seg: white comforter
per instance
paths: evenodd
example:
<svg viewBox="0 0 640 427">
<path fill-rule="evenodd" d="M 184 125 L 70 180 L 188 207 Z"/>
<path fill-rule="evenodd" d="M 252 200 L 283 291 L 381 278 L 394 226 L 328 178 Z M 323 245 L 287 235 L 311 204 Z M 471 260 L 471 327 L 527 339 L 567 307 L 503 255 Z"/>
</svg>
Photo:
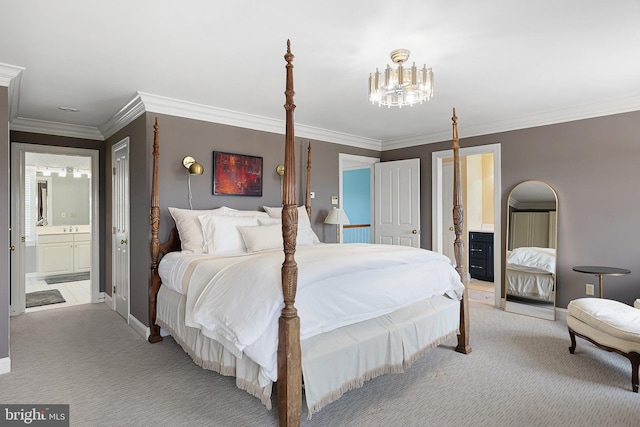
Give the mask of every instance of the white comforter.
<svg viewBox="0 0 640 427">
<path fill-rule="evenodd" d="M 324 332 L 389 313 L 413 302 L 444 294 L 456 299 L 461 299 L 463 285 L 448 258 L 430 251 L 399 246 L 356 244 L 328 244 L 297 248 L 295 257 L 299 267 L 296 305 L 301 321 L 301 340 Z M 280 249 L 241 257 L 213 258 L 207 261 L 199 260 L 187 288 L 186 325 L 200 329 L 205 335 L 218 341 L 239 357 L 246 354 L 261 366 L 264 379 L 277 380 L 278 317 L 284 305 L 281 284 L 281 266 L 285 256 Z"/>
</svg>

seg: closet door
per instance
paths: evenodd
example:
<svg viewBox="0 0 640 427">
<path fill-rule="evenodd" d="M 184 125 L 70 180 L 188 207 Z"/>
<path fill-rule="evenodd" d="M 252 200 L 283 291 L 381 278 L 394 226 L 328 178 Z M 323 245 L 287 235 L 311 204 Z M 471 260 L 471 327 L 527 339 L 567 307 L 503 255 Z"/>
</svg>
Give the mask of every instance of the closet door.
<svg viewBox="0 0 640 427">
<path fill-rule="evenodd" d="M 520 247 L 548 247 L 549 239 L 549 212 L 513 212 L 511 218 L 510 232 L 511 240 L 511 248 L 514 249 Z"/>
<path fill-rule="evenodd" d="M 511 240 L 511 249 L 530 246 L 529 244 L 530 240 L 531 225 L 532 219 L 528 212 L 513 212 L 511 216 L 511 226 L 509 231 Z"/>
<path fill-rule="evenodd" d="M 532 212 L 531 215 L 531 235 L 530 246 L 537 247 L 541 247 L 545 248 L 548 247 L 549 237 L 549 212 Z"/>
</svg>

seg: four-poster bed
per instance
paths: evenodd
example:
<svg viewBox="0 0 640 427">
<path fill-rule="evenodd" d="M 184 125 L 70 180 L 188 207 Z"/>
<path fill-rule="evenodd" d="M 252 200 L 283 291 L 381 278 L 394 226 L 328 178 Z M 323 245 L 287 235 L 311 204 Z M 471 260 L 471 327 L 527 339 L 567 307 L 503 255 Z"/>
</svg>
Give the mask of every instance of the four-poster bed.
<svg viewBox="0 0 640 427">
<path fill-rule="evenodd" d="M 174 228 L 166 242 L 161 244 L 159 238 L 160 213 L 158 173 L 159 144 L 157 118 L 154 128 L 153 170 L 151 208 L 151 256 L 149 299 L 150 342 L 161 342 L 160 327 L 168 331 L 198 365 L 236 378 L 237 385 L 260 399 L 269 408 L 272 383 L 276 378 L 278 415 L 281 425 L 298 425 L 301 417 L 303 372 L 309 416 L 350 389 L 358 387 L 365 381 L 386 372 L 401 372 L 426 351 L 454 335 L 458 336 L 457 352 L 470 353 L 467 291 L 461 280 L 463 273 L 462 215 L 456 110 L 453 115 L 455 252 L 457 264 L 454 270 L 444 256 L 420 249 L 377 245 L 319 245 L 306 242 L 310 228 L 310 146 L 307 157 L 307 178 L 305 207 L 298 207 L 294 144 L 293 55 L 287 42 L 286 65 L 286 121 L 282 219 L 272 223 L 259 212 L 242 212 L 227 208 L 219 208 L 209 214 L 182 212 L 206 234 L 209 221 L 219 227 L 228 222 L 244 241 L 243 253 L 223 254 L 179 254 L 186 232 L 172 210 L 179 232 Z M 277 226 L 281 234 L 280 250 L 265 250 L 265 237 L 253 238 L 251 233 Z M 258 331 L 245 326 L 235 327 L 244 310 L 255 314 L 251 320 L 265 328 Z M 243 299 L 248 294 L 260 294 L 261 307 L 244 300 L 234 307 L 236 296 L 229 296 L 238 287 Z M 350 283 L 380 294 L 357 295 Z M 258 271 L 265 286 L 246 276 L 253 269 Z M 353 256 L 364 266 L 361 273 L 347 262 Z M 279 277 L 269 282 L 268 278 L 274 275 L 275 260 L 279 260 Z M 340 366 L 341 376 L 325 374 L 334 366 Z M 376 306 L 378 300 L 393 300 L 393 306 Z M 358 300 L 367 300 L 366 307 L 352 307 Z M 251 250 L 257 240 L 257 250 Z"/>
</svg>

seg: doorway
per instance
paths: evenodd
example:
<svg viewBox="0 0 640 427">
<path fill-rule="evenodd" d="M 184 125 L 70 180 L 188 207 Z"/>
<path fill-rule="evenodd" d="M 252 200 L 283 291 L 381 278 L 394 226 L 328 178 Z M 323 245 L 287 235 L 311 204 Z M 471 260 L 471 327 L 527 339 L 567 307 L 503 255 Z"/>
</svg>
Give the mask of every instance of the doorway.
<svg viewBox="0 0 640 427">
<path fill-rule="evenodd" d="M 339 195 L 340 205 L 345 211 L 350 221 L 350 225 L 339 225 L 340 241 L 346 243 L 372 243 L 373 234 L 373 206 L 374 182 L 373 165 L 380 162 L 380 158 L 361 156 L 339 153 Z"/>
<path fill-rule="evenodd" d="M 16 249 L 11 260 L 11 315 L 99 301 L 98 180 L 98 150 L 92 150 L 18 143 L 12 143 L 11 176 L 11 239 Z"/>
<path fill-rule="evenodd" d="M 472 199 L 476 198 L 483 190 L 467 188 L 467 192 L 471 194 L 466 200 L 474 203 L 474 208 L 469 211 L 465 205 L 465 229 L 463 235 L 465 243 L 465 270 L 469 272 L 470 232 L 478 232 L 481 236 L 485 234 L 492 237 L 492 245 L 493 261 L 491 266 L 493 271 L 493 304 L 497 307 L 502 307 L 501 291 L 502 287 L 501 270 L 501 212 L 500 208 L 501 186 L 501 170 L 500 143 L 488 145 L 464 148 L 460 148 L 461 164 L 472 164 L 483 160 L 474 159 L 468 162 L 472 157 L 488 154 L 492 155 L 491 179 L 493 183 L 493 221 L 489 224 L 483 221 L 481 209 Z M 452 225 L 450 220 L 452 205 L 452 181 L 447 172 L 453 173 L 453 168 L 447 165 L 447 159 L 452 158 L 454 153 L 451 149 L 432 153 L 432 246 L 434 251 L 446 254 L 445 246 L 450 246 L 449 230 Z M 463 167 L 463 184 L 468 169 Z M 490 286 L 490 282 L 482 284 Z"/>
</svg>

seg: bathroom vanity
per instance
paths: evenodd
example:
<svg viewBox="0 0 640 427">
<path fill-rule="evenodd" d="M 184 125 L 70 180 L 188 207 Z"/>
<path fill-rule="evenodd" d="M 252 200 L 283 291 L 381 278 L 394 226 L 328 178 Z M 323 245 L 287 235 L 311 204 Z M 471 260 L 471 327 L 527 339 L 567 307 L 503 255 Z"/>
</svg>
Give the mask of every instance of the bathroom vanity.
<svg viewBox="0 0 640 427">
<path fill-rule="evenodd" d="M 70 274 L 90 271 L 91 265 L 91 239 L 90 228 L 87 224 L 77 226 L 62 226 L 38 227 L 37 232 L 37 273 L 39 277 L 44 277 L 53 275 Z"/>
</svg>

